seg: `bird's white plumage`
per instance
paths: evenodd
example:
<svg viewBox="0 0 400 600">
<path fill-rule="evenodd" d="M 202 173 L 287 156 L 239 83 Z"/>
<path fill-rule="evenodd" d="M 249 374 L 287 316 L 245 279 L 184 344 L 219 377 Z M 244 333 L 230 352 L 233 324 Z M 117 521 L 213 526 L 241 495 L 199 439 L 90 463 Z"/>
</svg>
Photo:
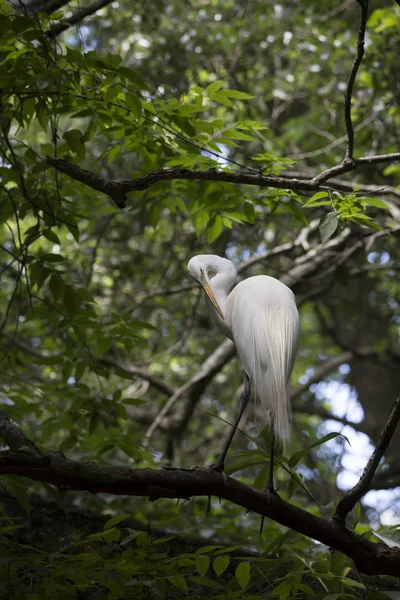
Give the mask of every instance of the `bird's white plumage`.
<svg viewBox="0 0 400 600">
<path fill-rule="evenodd" d="M 212 315 L 221 331 L 234 341 L 241 362 L 253 385 L 256 397 L 260 400 L 263 411 L 270 411 L 275 434 L 284 441 L 289 437 L 290 409 L 288 394 L 288 383 L 296 355 L 300 331 L 300 322 L 294 296 L 291 290 L 277 279 L 267 276 L 255 276 L 242 281 L 227 295 L 236 277 L 236 269 L 231 261 L 212 255 L 202 255 L 192 258 L 188 265 L 189 274 L 204 287 L 208 283 L 225 319 L 219 316 L 214 303 L 210 303 Z M 215 276 L 209 279 L 209 272 L 214 272 Z"/>
</svg>

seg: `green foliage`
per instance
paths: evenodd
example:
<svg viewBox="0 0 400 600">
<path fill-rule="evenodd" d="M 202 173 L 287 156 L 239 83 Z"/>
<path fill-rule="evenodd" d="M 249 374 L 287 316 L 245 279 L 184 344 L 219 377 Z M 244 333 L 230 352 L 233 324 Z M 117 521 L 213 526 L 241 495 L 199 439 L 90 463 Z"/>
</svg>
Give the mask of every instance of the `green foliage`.
<svg viewBox="0 0 400 600">
<path fill-rule="evenodd" d="M 167 462 L 169 422 L 145 445 L 144 434 L 173 391 L 195 376 L 222 339 L 212 326 L 185 271 L 187 260 L 196 253 L 213 252 L 231 257 L 237 263 L 295 240 L 303 227 L 319 228 L 322 245 L 350 226 L 361 239 L 366 230 L 384 231 L 394 220 L 385 201 L 360 189 L 364 183 L 397 186 L 400 173 L 398 164 L 354 172 L 341 193 L 328 186 L 314 194 L 204 180 L 164 180 L 143 191 L 129 192 L 127 209 L 122 213 L 100 192 L 50 167 L 45 156 L 61 158 L 110 180 L 130 179 L 166 168 L 201 169 L 278 176 L 305 167 L 315 174 L 343 159 L 343 89 L 356 52 L 357 5 L 345 19 L 335 3 L 275 4 L 255 1 L 245 8 L 230 1 L 191 3 L 157 1 L 154 7 L 123 2 L 54 41 L 46 32 L 64 19 L 67 6 L 50 15 L 30 13 L 1 0 L 0 75 L 1 103 L 0 223 L 1 401 L 10 417 L 43 449 L 57 450 L 78 461 L 158 469 Z M 104 598 L 325 598 L 331 600 L 362 597 L 365 585 L 353 577 L 352 561 L 272 522 L 265 524 L 263 540 L 258 539 L 259 517 L 212 498 L 210 516 L 206 518 L 206 499 L 183 503 L 73 493 L 77 505 L 110 515 L 102 530 L 52 549 L 28 547 L 18 537 L 27 525 L 2 516 L 0 552 L 1 570 L 0 599 Z M 367 59 L 362 63 L 353 100 L 357 156 L 398 151 L 398 8 L 384 5 L 370 11 Z M 295 414 L 295 433 L 286 457 L 278 454 L 275 474 L 280 495 L 317 514 L 335 493 L 343 434 L 322 432 L 311 409 L 328 407 L 308 390 L 300 397 L 312 414 Z M 240 366 L 232 361 L 212 379 L 196 411 L 181 398 L 174 408 L 172 422 L 177 424 L 174 463 L 187 468 L 210 463 L 236 406 L 232 399 L 240 383 Z M 252 438 L 237 433 L 226 471 L 260 490 L 265 486 L 269 468 L 268 440 L 251 432 Z M 303 341 L 293 378 L 294 383 L 337 350 L 319 330 L 307 280 L 296 289 L 302 302 Z M 399 283 L 395 268 L 380 275 L 378 268 L 366 275 L 373 288 L 364 295 L 379 305 L 389 325 L 373 348 L 380 354 L 397 338 L 398 311 Z M 32 516 L 31 495 L 36 492 L 63 505 L 63 492 L 13 476 L 1 476 L 2 490 L 12 495 L 27 517 Z M 246 274 L 265 273 L 280 277 L 307 248 L 304 241 L 288 253 L 254 265 Z M 354 261 L 336 275 L 346 287 L 353 273 L 371 265 L 361 250 Z M 195 537 L 198 549 L 172 553 L 168 534 Z M 372 538 L 365 508 L 357 504 L 352 527 Z M 165 539 L 127 525 L 131 513 L 142 524 L 166 529 Z M 395 261 L 399 251 L 393 238 L 377 247 L 376 266 L 385 252 Z M 337 305 L 344 304 L 332 279 L 333 298 Z M 398 544 L 398 531 L 381 534 Z M 345 375 L 335 374 L 332 379 L 346 381 Z M 185 423 L 180 410 L 191 414 Z M 326 274 L 317 273 L 319 286 Z"/>
</svg>

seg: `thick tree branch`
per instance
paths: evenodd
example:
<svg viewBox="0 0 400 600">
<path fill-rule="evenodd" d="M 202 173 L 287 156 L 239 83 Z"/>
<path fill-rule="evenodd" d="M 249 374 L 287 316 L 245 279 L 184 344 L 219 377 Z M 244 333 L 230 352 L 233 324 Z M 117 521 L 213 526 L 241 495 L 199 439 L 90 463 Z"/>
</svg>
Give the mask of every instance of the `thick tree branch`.
<svg viewBox="0 0 400 600">
<path fill-rule="evenodd" d="M 124 192 L 120 182 L 107 180 L 89 171 L 67 161 L 53 157 L 47 156 L 47 163 L 55 168 L 60 172 L 65 174 L 74 179 L 87 185 L 93 189 L 100 191 L 112 198 L 119 208 L 124 208 L 126 205 L 126 193 Z"/>
<path fill-rule="evenodd" d="M 234 503 L 246 509 L 257 513 L 344 553 L 352 559 L 359 570 L 370 575 L 377 574 L 398 575 L 400 571 L 400 550 L 372 542 L 337 523 L 320 518 L 284 501 L 280 497 L 261 492 L 230 477 L 225 478 L 214 472 L 199 470 L 183 470 L 175 469 L 159 470 L 101 466 L 94 463 L 79 463 L 68 460 L 55 453 L 36 453 L 28 454 L 10 451 L 0 453 L 0 473 L 17 475 L 52 484 L 64 489 L 86 490 L 95 493 L 106 493 L 118 495 L 144 496 L 154 501 L 160 498 L 184 498 L 214 495 Z"/>
<path fill-rule="evenodd" d="M 400 395 L 395 402 L 394 406 L 374 451 L 369 460 L 358 483 L 350 490 L 346 494 L 342 500 L 338 503 L 335 514 L 333 518 L 336 522 L 344 524 L 346 516 L 354 507 L 370 487 L 370 484 L 382 457 L 388 446 L 400 419 Z"/>
<path fill-rule="evenodd" d="M 170 168 L 153 171 L 136 179 L 130 179 L 118 181 L 105 179 L 98 175 L 65 160 L 47 156 L 47 163 L 68 176 L 87 185 L 93 189 L 97 190 L 111 197 L 119 208 L 124 208 L 127 202 L 126 195 L 129 192 L 144 190 L 161 181 L 170 180 L 193 180 L 220 181 L 235 184 L 245 184 L 260 187 L 281 188 L 285 190 L 315 191 L 321 188 L 323 183 L 332 177 L 354 170 L 358 165 L 382 162 L 393 162 L 400 159 L 400 153 L 366 157 L 355 159 L 350 163 L 342 163 L 332 168 L 327 170 L 311 179 L 306 179 L 290 177 L 266 176 L 259 174 L 237 173 L 218 171 L 213 169 L 197 170 L 192 170 L 181 168 Z"/>
</svg>

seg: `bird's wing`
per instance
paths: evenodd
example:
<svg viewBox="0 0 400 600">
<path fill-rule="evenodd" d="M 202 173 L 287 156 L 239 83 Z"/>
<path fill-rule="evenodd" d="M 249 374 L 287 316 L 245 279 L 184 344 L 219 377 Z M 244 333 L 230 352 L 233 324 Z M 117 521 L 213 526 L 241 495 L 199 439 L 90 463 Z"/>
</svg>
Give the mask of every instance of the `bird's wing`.
<svg viewBox="0 0 400 600">
<path fill-rule="evenodd" d="M 296 355 L 300 331 L 299 316 L 292 292 L 280 282 L 273 278 L 261 276 L 249 278 L 236 286 L 228 300 L 228 316 L 234 340 L 240 360 L 252 383 L 264 411 L 271 411 L 275 433 L 283 440 L 287 439 L 289 434 L 290 408 L 287 390 L 288 383 Z"/>
</svg>

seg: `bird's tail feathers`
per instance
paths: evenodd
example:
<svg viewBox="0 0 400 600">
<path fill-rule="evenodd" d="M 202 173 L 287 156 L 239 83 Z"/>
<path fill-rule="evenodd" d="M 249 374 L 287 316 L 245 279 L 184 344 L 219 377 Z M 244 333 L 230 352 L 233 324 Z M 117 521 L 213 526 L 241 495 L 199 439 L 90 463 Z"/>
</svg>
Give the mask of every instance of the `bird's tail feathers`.
<svg viewBox="0 0 400 600">
<path fill-rule="evenodd" d="M 271 425 L 275 435 L 282 441 L 283 445 L 288 441 L 290 433 L 290 424 L 291 412 L 288 391 L 288 384 L 293 365 L 293 361 L 296 351 L 299 332 L 299 323 L 296 309 L 290 310 L 286 307 L 271 305 L 255 315 L 256 321 L 253 325 L 254 361 L 252 377 L 254 384 L 256 397 L 260 401 L 263 412 L 270 411 Z"/>
</svg>

